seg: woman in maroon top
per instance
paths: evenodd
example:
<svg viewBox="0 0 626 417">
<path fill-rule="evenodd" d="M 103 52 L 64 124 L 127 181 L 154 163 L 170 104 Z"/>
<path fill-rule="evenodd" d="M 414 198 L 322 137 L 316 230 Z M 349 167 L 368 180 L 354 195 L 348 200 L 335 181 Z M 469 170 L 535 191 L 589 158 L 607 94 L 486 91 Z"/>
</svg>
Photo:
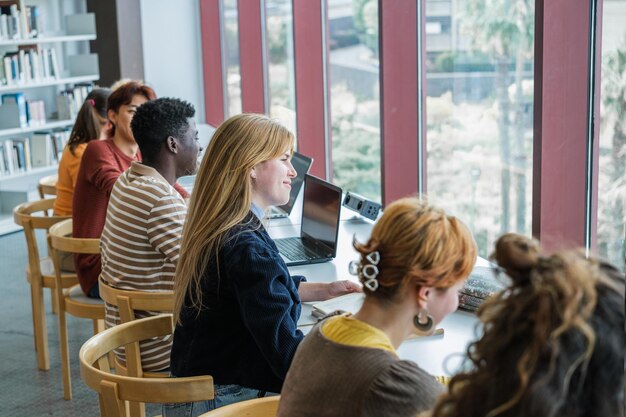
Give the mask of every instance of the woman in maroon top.
<svg viewBox="0 0 626 417">
<path fill-rule="evenodd" d="M 114 184 L 123 171 L 129 168 L 133 161 L 141 161 L 141 156 L 130 127 L 130 123 L 137 108 L 146 101 L 157 99 L 154 90 L 146 85 L 136 81 L 130 81 L 117 88 L 109 97 L 107 105 L 107 114 L 112 126 L 112 138 L 90 142 L 83 155 L 77 178 L 73 202 L 73 236 L 79 238 L 100 238 L 104 225 L 109 198 Z M 76 271 L 82 290 L 90 297 L 99 298 L 97 281 L 101 270 L 100 255 L 77 254 L 74 258 Z M 189 196 L 181 187 L 177 186 L 178 191 L 185 197 Z"/>
</svg>

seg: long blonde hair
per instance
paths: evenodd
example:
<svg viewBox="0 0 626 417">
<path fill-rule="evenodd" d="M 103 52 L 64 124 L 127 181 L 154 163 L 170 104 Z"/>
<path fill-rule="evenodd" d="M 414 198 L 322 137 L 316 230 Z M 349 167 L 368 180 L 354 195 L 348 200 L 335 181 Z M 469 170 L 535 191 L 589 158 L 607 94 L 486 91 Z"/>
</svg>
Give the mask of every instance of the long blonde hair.
<svg viewBox="0 0 626 417">
<path fill-rule="evenodd" d="M 220 125 L 212 137 L 198 171 L 181 240 L 180 257 L 177 268 L 174 286 L 175 294 L 174 321 L 179 324 L 181 311 L 188 296 L 191 307 L 199 311 L 202 305 L 201 279 L 211 259 L 219 260 L 217 255 L 226 233 L 232 228 L 243 221 L 250 209 L 252 201 L 251 191 L 252 187 L 250 174 L 252 169 L 261 162 L 276 158 L 286 151 L 291 152 L 294 144 L 294 136 L 289 130 L 274 120 L 262 115 L 254 114 L 241 114 L 229 118 Z"/>
</svg>

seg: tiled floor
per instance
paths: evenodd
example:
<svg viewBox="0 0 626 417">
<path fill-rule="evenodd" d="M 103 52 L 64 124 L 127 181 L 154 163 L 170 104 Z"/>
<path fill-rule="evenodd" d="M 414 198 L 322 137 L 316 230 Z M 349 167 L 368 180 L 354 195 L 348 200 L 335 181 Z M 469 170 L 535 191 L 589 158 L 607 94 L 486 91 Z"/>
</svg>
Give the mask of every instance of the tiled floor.
<svg viewBox="0 0 626 417">
<path fill-rule="evenodd" d="M 91 321 L 68 316 L 68 333 L 71 363 L 73 399 L 69 401 L 64 400 L 61 376 L 57 317 L 50 312 L 50 291 L 46 289 L 46 301 L 47 321 L 50 355 L 50 370 L 44 372 L 37 369 L 33 338 L 32 320 L 30 302 L 29 287 L 25 277 L 24 269 L 27 262 L 27 251 L 23 232 L 0 237 L 0 417 L 25 416 L 33 417 L 42 416 L 99 416 L 98 396 L 86 386 L 79 377 L 78 354 L 81 344 L 93 335 Z M 146 416 L 160 414 L 160 406 L 148 405 Z M 43 234 L 38 238 L 43 242 Z"/>
</svg>

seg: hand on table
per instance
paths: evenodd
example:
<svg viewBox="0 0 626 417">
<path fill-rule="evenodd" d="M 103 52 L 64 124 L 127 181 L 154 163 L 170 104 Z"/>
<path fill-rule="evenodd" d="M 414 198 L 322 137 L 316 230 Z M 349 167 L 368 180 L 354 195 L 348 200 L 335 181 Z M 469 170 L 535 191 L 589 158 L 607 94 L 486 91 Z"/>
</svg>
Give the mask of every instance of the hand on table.
<svg viewBox="0 0 626 417">
<path fill-rule="evenodd" d="M 341 281 L 337 281 L 329 283 L 309 283 L 305 282 L 301 283 L 298 290 L 302 302 L 303 301 L 321 301 L 347 294 L 357 292 L 362 292 L 362 288 L 360 284 L 346 280 Z"/>
<path fill-rule="evenodd" d="M 362 292 L 362 286 L 359 284 L 349 280 L 338 281 L 332 282 L 328 284 L 328 298 L 333 298 L 351 293 L 358 292 Z"/>
</svg>

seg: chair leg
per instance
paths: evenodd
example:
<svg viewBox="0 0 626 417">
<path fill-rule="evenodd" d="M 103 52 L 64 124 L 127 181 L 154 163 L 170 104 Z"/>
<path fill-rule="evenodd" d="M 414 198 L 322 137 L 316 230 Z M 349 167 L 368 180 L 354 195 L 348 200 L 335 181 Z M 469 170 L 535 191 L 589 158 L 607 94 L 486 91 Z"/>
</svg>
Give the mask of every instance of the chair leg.
<svg viewBox="0 0 626 417">
<path fill-rule="evenodd" d="M 37 282 L 31 284 L 31 291 L 33 316 L 34 332 L 36 347 L 38 369 L 46 371 L 50 369 L 47 330 L 45 312 L 43 289 Z"/>
<path fill-rule="evenodd" d="M 35 316 L 36 318 L 35 304 L 35 300 L 36 298 L 34 294 L 34 288 L 33 286 L 29 284 L 31 295 L 31 311 L 32 315 L 33 335 L 33 339 L 35 352 L 37 352 L 38 348 L 37 332 L 35 331 L 36 327 L 36 323 Z"/>
<path fill-rule="evenodd" d="M 51 296 L 51 301 L 52 313 L 57 315 L 59 310 L 58 305 L 59 305 L 57 293 L 55 288 L 51 288 L 50 290 Z"/>
<path fill-rule="evenodd" d="M 70 366 L 69 349 L 68 340 L 66 318 L 65 312 L 63 308 L 60 308 L 58 314 L 59 340 L 61 359 L 62 375 L 64 395 L 64 400 L 72 400 L 72 395 L 71 379 Z"/>
<path fill-rule="evenodd" d="M 94 335 L 95 335 L 103 331 L 104 329 L 104 320 L 98 319 L 93 319 L 93 329 Z"/>
<path fill-rule="evenodd" d="M 100 411 L 100 415 L 101 417 L 105 417 L 107 416 L 106 409 L 104 402 L 104 398 L 103 398 L 102 394 L 98 394 L 99 406 Z"/>
</svg>

